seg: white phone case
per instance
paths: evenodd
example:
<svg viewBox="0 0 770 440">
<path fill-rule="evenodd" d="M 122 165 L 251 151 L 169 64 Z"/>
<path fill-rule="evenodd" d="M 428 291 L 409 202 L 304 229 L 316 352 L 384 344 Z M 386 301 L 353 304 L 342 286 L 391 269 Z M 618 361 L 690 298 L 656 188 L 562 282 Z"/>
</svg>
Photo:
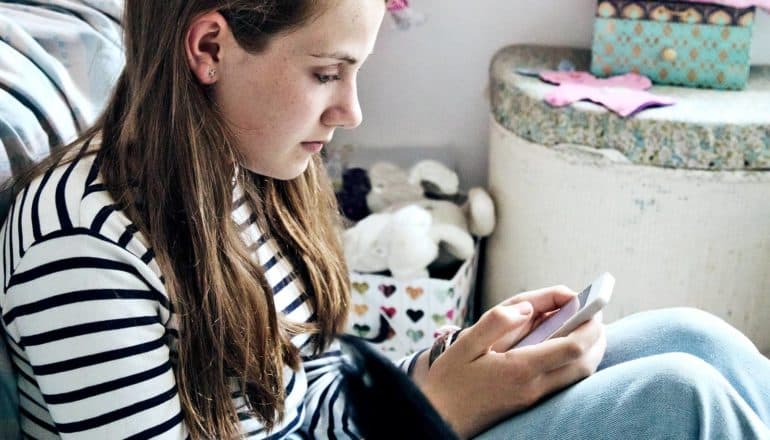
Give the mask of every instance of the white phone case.
<svg viewBox="0 0 770 440">
<path fill-rule="evenodd" d="M 606 271 L 576 297 L 567 303 L 556 313 L 543 322 L 534 330 L 513 347 L 518 348 L 539 343 L 552 338 L 566 336 L 582 324 L 590 319 L 597 313 L 606 306 L 610 299 L 615 282 L 614 277 Z"/>
</svg>

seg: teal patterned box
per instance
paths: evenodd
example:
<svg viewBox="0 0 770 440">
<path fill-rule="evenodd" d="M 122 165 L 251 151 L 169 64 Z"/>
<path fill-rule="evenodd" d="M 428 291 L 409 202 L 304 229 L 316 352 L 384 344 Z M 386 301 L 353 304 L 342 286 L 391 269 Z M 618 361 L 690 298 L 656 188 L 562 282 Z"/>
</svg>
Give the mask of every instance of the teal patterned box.
<svg viewBox="0 0 770 440">
<path fill-rule="evenodd" d="M 755 15 L 755 8 L 733 8 L 720 5 L 675 1 L 599 0 L 592 49 L 591 72 L 598 76 L 606 76 L 634 72 L 650 77 L 655 83 L 721 89 L 744 89 L 749 74 L 751 33 Z"/>
</svg>

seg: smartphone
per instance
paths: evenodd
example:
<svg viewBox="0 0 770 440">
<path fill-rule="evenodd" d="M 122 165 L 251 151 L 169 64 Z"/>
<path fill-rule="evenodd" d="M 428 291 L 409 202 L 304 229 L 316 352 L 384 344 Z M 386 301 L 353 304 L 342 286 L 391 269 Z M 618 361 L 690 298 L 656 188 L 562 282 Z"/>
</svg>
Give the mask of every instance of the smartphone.
<svg viewBox="0 0 770 440">
<path fill-rule="evenodd" d="M 566 336 L 582 324 L 589 320 L 598 312 L 606 306 L 610 300 L 615 283 L 615 279 L 611 274 L 604 272 L 578 295 L 560 308 L 557 312 L 545 320 L 535 329 L 512 348 L 518 348 L 539 343 L 552 338 Z"/>
</svg>

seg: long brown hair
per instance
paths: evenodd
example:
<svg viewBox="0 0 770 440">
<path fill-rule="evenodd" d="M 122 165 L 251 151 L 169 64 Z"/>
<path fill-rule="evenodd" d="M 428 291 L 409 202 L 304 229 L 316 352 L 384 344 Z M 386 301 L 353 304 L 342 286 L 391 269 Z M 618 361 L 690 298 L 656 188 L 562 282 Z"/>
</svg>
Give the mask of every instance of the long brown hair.
<svg viewBox="0 0 770 440">
<path fill-rule="evenodd" d="M 126 0 L 125 21 L 126 64 L 101 118 L 75 142 L 60 149 L 14 182 L 15 193 L 51 166 L 75 155 L 67 153 L 97 136 L 102 140 L 96 157 L 108 190 L 121 208 L 147 238 L 164 273 L 166 287 L 179 318 L 180 330 L 176 376 L 183 413 L 192 437 L 229 438 L 240 436 L 238 420 L 231 398 L 230 378 L 237 378 L 253 413 L 270 429 L 284 411 L 283 364 L 297 369 L 300 355 L 289 339 L 298 331 L 312 331 L 316 352 L 323 350 L 344 324 L 349 300 L 347 269 L 338 243 L 336 201 L 320 159 L 316 157 L 303 175 L 290 181 L 280 181 L 234 170 L 239 160 L 234 139 L 218 113 L 209 90 L 197 82 L 186 61 L 184 43 L 187 29 L 198 15 L 217 9 L 225 17 L 238 43 L 253 54 L 263 50 L 272 36 L 293 30 L 320 14 L 322 1 L 239 0 Z M 231 217 L 234 174 L 259 216 L 261 229 L 276 237 L 304 281 L 317 319 L 306 325 L 291 324 L 276 313 L 272 292 L 259 265 L 252 260 Z"/>
</svg>

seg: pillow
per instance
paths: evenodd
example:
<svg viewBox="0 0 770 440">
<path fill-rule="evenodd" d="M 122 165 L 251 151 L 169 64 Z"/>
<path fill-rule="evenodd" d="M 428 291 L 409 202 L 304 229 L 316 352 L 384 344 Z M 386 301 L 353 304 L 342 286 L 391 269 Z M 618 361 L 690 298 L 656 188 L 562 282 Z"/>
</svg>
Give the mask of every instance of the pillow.
<svg viewBox="0 0 770 440">
<path fill-rule="evenodd" d="M 71 141 L 92 124 L 102 111 L 125 62 L 118 14 L 124 3 L 120 0 L 74 2 L 70 0 L 39 0 L 31 4 L 0 0 L 0 148 L 0 185 L 29 165 L 47 156 L 51 148 Z M 5 218 L 9 195 L 4 194 L 0 201 L 0 218 Z"/>
<path fill-rule="evenodd" d="M 86 0 L 79 2 L 68 0 L 38 0 L 33 3 L 0 0 L 0 184 L 4 184 L 30 165 L 46 157 L 52 147 L 69 142 L 92 124 L 101 112 L 124 65 L 124 57 L 121 38 L 120 17 L 123 5 L 123 0 Z M 13 367 L 7 353 L 4 330 L 0 336 L 0 439 L 14 439 L 19 437 L 18 395 Z M 0 220 L 4 220 L 10 201 L 10 193 L 5 189 L 0 195 Z"/>
</svg>

